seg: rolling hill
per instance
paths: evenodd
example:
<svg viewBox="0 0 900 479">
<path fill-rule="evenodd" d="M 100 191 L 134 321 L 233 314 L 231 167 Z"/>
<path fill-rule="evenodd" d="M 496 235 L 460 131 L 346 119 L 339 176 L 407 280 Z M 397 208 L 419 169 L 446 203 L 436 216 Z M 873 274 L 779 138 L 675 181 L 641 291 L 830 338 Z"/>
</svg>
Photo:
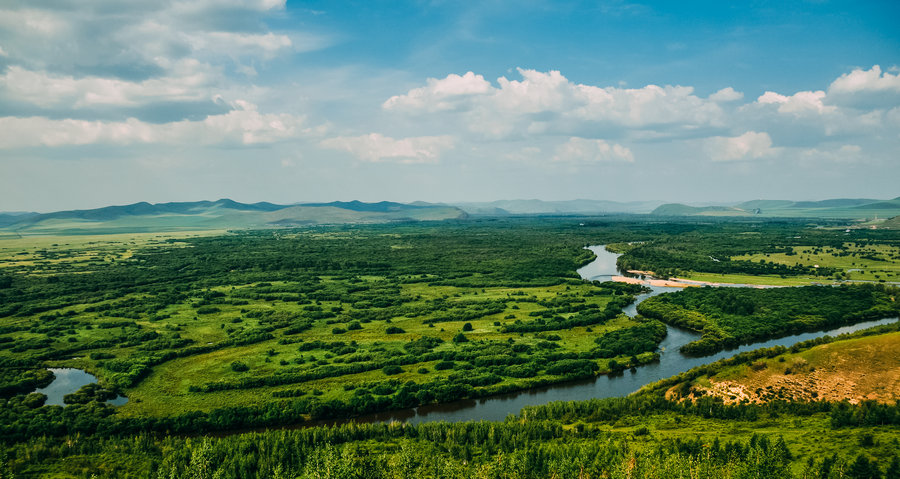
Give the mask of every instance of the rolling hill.
<svg viewBox="0 0 900 479">
<path fill-rule="evenodd" d="M 216 201 L 180 202 L 152 204 L 147 202 L 85 210 L 73 210 L 39 214 L 8 214 L 0 216 L 0 231 L 30 234 L 91 234 L 247 228 L 263 228 L 321 224 L 362 223 L 377 223 L 407 221 L 425 221 L 466 218 L 466 212 L 452 206 L 421 204 L 412 205 L 392 202 L 364 203 L 359 201 L 292 205 L 279 205 L 265 202 L 250 204 L 240 203 L 227 198 Z"/>
<path fill-rule="evenodd" d="M 888 200 L 868 199 L 831 199 L 818 201 L 760 200 L 749 201 L 732 206 L 715 206 L 697 207 L 674 203 L 661 205 L 651 212 L 652 215 L 663 216 L 742 216 L 787 217 L 840 218 L 858 220 L 871 219 L 876 217 L 885 218 L 900 215 L 900 197 Z"/>
<path fill-rule="evenodd" d="M 489 202 L 476 202 L 456 203 L 452 204 L 472 215 L 494 216 L 507 215 L 531 215 L 542 214 L 565 215 L 619 213 L 642 214 L 648 213 L 662 203 L 657 201 L 646 201 L 624 202 L 580 199 L 563 201 L 546 201 L 535 199 L 525 199 L 523 200 L 501 200 Z"/>
</svg>

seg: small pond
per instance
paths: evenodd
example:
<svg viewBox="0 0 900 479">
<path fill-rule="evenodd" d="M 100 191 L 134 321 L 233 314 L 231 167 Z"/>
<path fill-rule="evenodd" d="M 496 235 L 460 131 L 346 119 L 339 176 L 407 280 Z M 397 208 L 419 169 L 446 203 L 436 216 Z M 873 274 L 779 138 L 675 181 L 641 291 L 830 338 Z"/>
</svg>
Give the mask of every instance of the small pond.
<svg viewBox="0 0 900 479">
<path fill-rule="evenodd" d="M 46 388 L 38 388 L 33 392 L 45 394 L 47 398 L 45 405 L 53 405 L 66 406 L 62 398 L 67 394 L 75 393 L 83 386 L 97 382 L 97 378 L 91 374 L 79 369 L 71 368 L 49 368 L 50 371 L 54 373 L 55 378 Z M 124 405 L 129 399 L 126 397 L 120 395 L 106 403 L 116 406 Z"/>
</svg>

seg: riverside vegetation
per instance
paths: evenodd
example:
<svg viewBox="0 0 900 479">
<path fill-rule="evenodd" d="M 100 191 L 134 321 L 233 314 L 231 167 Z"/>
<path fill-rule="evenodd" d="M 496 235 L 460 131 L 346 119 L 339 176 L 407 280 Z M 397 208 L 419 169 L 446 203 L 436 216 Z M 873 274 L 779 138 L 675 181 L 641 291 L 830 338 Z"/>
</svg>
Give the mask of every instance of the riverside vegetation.
<svg viewBox="0 0 900 479">
<path fill-rule="evenodd" d="M 691 403 L 669 401 L 658 391 L 622 399 L 544 406 L 502 423 L 345 426 L 200 438 L 195 434 L 272 426 L 485 396 L 625 370 L 654 360 L 668 322 L 698 329 L 713 349 L 741 341 L 859 320 L 851 311 L 896 315 L 895 289 L 884 285 L 794 289 L 791 297 L 755 297 L 770 290 L 729 290 L 730 298 L 715 297 L 721 290 L 695 289 L 661 297 L 657 302 L 704 318 L 688 324 L 673 313 L 627 317 L 620 311 L 643 289 L 637 285 L 580 281 L 574 270 L 593 258 L 584 245 L 610 243 L 624 252 L 619 265 L 627 269 L 697 273 L 774 274 L 788 278 L 839 272 L 758 262 L 749 255 L 809 246 L 837 252 L 848 241 L 842 229 L 814 229 L 792 222 L 653 223 L 633 220 L 542 218 L 247 231 L 201 236 L 139 235 L 101 243 L 66 236 L 36 247 L 7 242 L 0 254 L 0 433 L 5 447 L 0 474 L 20 474 L 191 477 L 459 477 L 480 474 L 484 477 L 671 477 L 667 472 L 705 470 L 707 477 L 831 477 L 857 470 L 892 475 L 900 466 L 889 452 L 897 440 L 898 410 L 893 406 L 839 406 L 863 417 L 878 409 L 879 420 L 835 426 L 827 419 L 838 407 L 830 403 L 726 405 L 712 397 Z M 44 397 L 31 391 L 52 381 L 47 366 L 84 368 L 100 381 L 67 397 L 68 407 L 42 406 Z M 889 264 L 899 239 L 879 231 L 855 230 L 852 244 L 878 247 Z M 871 436 L 872 445 L 850 458 L 839 445 L 857 444 L 844 433 L 848 427 Z M 128 395 L 128 404 L 116 408 L 102 402 L 118 393 Z M 815 294 L 827 294 L 828 310 L 816 309 Z M 726 239 L 739 233 L 752 240 L 729 245 Z M 808 444 L 806 435 L 815 428 L 822 444 Z M 750 309 L 725 311 L 734 300 Z M 781 318 L 777 328 L 762 327 L 771 318 Z M 762 322 L 749 311 L 767 311 Z"/>
</svg>

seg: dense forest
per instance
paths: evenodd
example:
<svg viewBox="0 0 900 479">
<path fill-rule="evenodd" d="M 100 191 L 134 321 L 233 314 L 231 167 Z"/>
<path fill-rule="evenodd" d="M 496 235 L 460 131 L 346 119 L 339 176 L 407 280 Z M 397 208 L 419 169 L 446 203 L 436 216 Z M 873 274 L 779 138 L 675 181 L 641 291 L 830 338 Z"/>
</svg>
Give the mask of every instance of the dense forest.
<svg viewBox="0 0 900 479">
<path fill-rule="evenodd" d="M 900 303 L 895 300 L 900 294 L 900 288 L 877 284 L 855 284 L 836 287 L 816 286 L 789 288 L 686 288 L 680 291 L 656 296 L 640 303 L 637 307 L 641 315 L 700 332 L 703 338 L 681 347 L 683 353 L 702 356 L 727 348 L 765 338 L 781 336 L 859 322 L 864 320 L 890 317 L 900 315 Z"/>
</svg>

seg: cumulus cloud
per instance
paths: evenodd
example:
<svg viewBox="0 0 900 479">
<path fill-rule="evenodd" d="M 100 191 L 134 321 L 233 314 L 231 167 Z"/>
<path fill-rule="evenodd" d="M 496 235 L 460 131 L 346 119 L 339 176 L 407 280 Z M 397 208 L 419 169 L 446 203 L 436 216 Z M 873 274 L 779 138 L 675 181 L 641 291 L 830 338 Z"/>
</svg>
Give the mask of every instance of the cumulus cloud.
<svg viewBox="0 0 900 479">
<path fill-rule="evenodd" d="M 0 72 L 0 102 L 15 106 L 23 115 L 92 120 L 98 118 L 96 112 L 102 110 L 101 118 L 123 121 L 131 117 L 143 121 L 159 121 L 158 105 L 166 105 L 166 119 L 197 119 L 189 114 L 202 102 L 207 113 L 222 111 L 213 107 L 217 97 L 225 97 L 225 104 L 234 99 L 234 91 L 241 91 L 244 98 L 253 87 L 239 84 L 240 79 L 229 73 L 236 72 L 252 77 L 266 61 L 288 52 L 313 50 L 329 45 L 330 38 L 298 30 L 287 33 L 273 31 L 266 26 L 267 17 L 285 8 L 285 0 L 176 0 L 164 2 L 121 2 L 98 0 L 87 4 L 71 0 L 35 1 L 0 8 L 0 43 L 3 47 L 5 69 Z"/>
<path fill-rule="evenodd" d="M 744 98 L 744 94 L 741 92 L 737 92 L 731 87 L 726 87 L 716 92 L 709 96 L 709 99 L 716 102 L 730 102 L 739 100 Z"/>
<path fill-rule="evenodd" d="M 297 30 L 289 32 L 274 31 L 265 24 L 269 16 L 285 8 L 285 0 L 174 0 L 163 2 L 121 2 L 113 0 L 98 0 L 86 3 L 73 0 L 37 0 L 0 6 L 0 41 L 3 67 L 0 75 L 0 150 L 41 147 L 62 149 L 69 146 L 102 145 L 250 146 L 316 136 L 316 132 L 305 126 L 306 118 L 293 112 L 262 111 L 256 106 L 266 89 L 244 82 L 268 61 L 287 52 L 308 51 L 325 47 L 329 38 Z"/>
<path fill-rule="evenodd" d="M 426 86 L 410 90 L 407 94 L 394 96 L 384 102 L 383 107 L 388 110 L 428 111 L 441 111 L 455 108 L 459 100 L 470 95 L 481 95 L 489 92 L 492 88 L 482 75 L 477 75 L 470 71 L 463 75 L 450 74 L 445 79 L 438 79 L 430 78 L 426 80 Z"/>
<path fill-rule="evenodd" d="M 842 75 L 831 84 L 829 88 L 829 93 L 852 93 L 864 91 L 884 91 L 900 93 L 900 74 L 891 75 L 889 72 L 882 72 L 879 65 L 875 65 L 869 70 L 856 69 L 849 73 Z"/>
<path fill-rule="evenodd" d="M 800 115 L 807 113 L 818 113 L 816 114 L 830 113 L 836 111 L 836 107 L 825 105 L 823 101 L 827 94 L 823 91 L 802 91 L 789 96 L 782 95 L 771 91 L 767 91 L 757 99 L 758 103 L 764 105 L 777 105 L 778 112 L 782 113 Z"/>
<path fill-rule="evenodd" d="M 618 144 L 610 144 L 601 139 L 588 139 L 576 137 L 571 137 L 567 142 L 558 146 L 552 161 L 559 162 L 584 164 L 614 162 L 633 162 L 634 158 L 633 153 L 628 148 Z"/>
<path fill-rule="evenodd" d="M 389 161 L 400 163 L 432 163 L 437 162 L 441 154 L 445 151 L 453 148 L 455 142 L 451 136 L 427 136 L 396 139 L 376 133 L 352 137 L 337 137 L 324 140 L 320 142 L 320 147 L 348 152 L 362 161 L 375 162 Z"/>
<path fill-rule="evenodd" d="M 882 108 L 900 105 L 900 75 L 882 71 L 880 65 L 874 65 L 870 70 L 856 69 L 849 73 L 844 74 L 832 82 L 828 89 L 828 100 L 835 104 L 861 108 Z"/>
<path fill-rule="evenodd" d="M 710 138 L 705 141 L 705 148 L 711 159 L 715 161 L 735 161 L 760 158 L 772 155 L 777 150 L 772 145 L 772 141 L 768 133 L 764 132 L 749 131 L 741 135 L 734 137 L 714 137 Z"/>
<path fill-rule="evenodd" d="M 303 136 L 310 131 L 303 128 L 304 118 L 286 114 L 263 114 L 257 111 L 256 106 L 239 100 L 236 109 L 225 114 L 208 116 L 202 121 L 180 121 L 161 124 L 151 124 L 132 118 L 118 122 L 92 121 L 69 119 L 60 120 L 43 117 L 0 117 L 0 149 L 9 149 L 29 147 L 56 147 L 86 145 L 122 145 L 145 144 L 170 145 L 252 145 L 269 143 Z"/>
<path fill-rule="evenodd" d="M 488 137 L 499 138 L 520 135 L 571 133 L 574 128 L 599 127 L 609 128 L 650 129 L 660 128 L 685 131 L 721 125 L 724 112 L 715 101 L 700 98 L 694 95 L 693 87 L 648 85 L 637 89 L 610 87 L 604 88 L 571 82 L 558 71 L 543 72 L 518 68 L 522 80 L 512 80 L 502 77 L 497 80 L 497 86 L 491 85 L 480 76 L 470 72 L 463 76 L 451 75 L 442 80 L 429 79 L 426 86 L 410 90 L 407 94 L 392 97 L 383 105 L 386 110 L 393 110 L 411 114 L 425 114 L 443 111 L 452 111 L 461 115 L 459 121 L 471 131 Z M 453 85 L 457 87 L 441 94 L 441 87 Z"/>
</svg>

